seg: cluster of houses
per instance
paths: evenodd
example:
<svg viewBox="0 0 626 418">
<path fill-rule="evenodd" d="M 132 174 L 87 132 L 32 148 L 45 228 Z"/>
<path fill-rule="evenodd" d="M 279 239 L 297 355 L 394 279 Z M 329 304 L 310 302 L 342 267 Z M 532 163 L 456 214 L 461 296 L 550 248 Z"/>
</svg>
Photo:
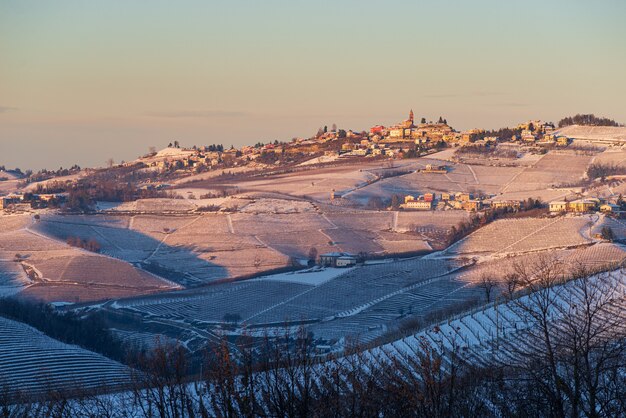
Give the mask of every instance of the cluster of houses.
<svg viewBox="0 0 626 418">
<path fill-rule="evenodd" d="M 67 197 L 67 193 L 45 194 L 37 194 L 27 193 L 25 194 L 14 194 L 6 196 L 0 196 L 0 210 L 14 211 L 16 212 L 27 211 L 33 208 L 47 207 L 52 202 L 61 203 L 65 201 Z"/>
<path fill-rule="evenodd" d="M 448 125 L 447 121 L 440 117 L 437 122 L 427 122 L 423 117 L 420 123 L 415 123 L 414 114 L 411 110 L 407 119 L 391 126 L 375 125 L 368 131 L 359 132 L 334 128 L 329 131 L 325 128 L 312 138 L 294 138 L 291 142 L 262 144 L 226 149 L 214 146 L 179 149 L 176 154 L 151 156 L 147 162 L 149 166 L 164 170 L 179 169 L 212 169 L 221 167 L 253 164 L 261 155 L 274 153 L 288 156 L 292 154 L 318 154 L 322 152 L 342 157 L 370 157 L 383 156 L 391 158 L 401 157 L 404 151 L 417 147 L 423 150 L 434 148 L 443 143 L 457 145 L 488 145 L 498 142 L 500 138 L 493 136 L 486 136 L 483 129 L 474 129 L 458 132 Z M 551 143 L 565 145 L 570 141 L 567 137 L 554 135 L 555 129 L 553 123 L 534 120 L 518 125 L 521 135 L 503 139 L 527 143 L 546 144 Z M 331 144 L 336 140 L 342 140 L 340 149 Z"/>
<path fill-rule="evenodd" d="M 458 192 L 454 193 L 426 193 L 414 196 L 408 195 L 404 197 L 404 201 L 399 207 L 406 210 L 447 210 L 452 209 L 463 210 L 474 212 L 489 208 L 492 209 L 504 209 L 519 210 L 524 207 L 524 202 L 519 200 L 509 199 L 497 200 L 499 199 L 475 196 L 471 193 L 463 192 Z M 582 198 L 569 201 L 563 200 L 549 202 L 548 207 L 549 211 L 553 213 L 584 213 L 597 212 L 621 214 L 622 212 L 620 203 L 597 198 Z"/>
<path fill-rule="evenodd" d="M 539 120 L 533 120 L 520 124 L 516 127 L 522 131 L 519 137 L 515 136 L 510 139 L 514 141 L 519 140 L 525 143 L 535 143 L 539 145 L 558 145 L 565 146 L 569 144 L 570 140 L 567 136 L 559 135 L 555 134 L 555 125 L 551 122 L 546 122 Z"/>
<path fill-rule="evenodd" d="M 617 214 L 621 213 L 621 207 L 619 204 L 602 199 L 596 198 L 584 198 L 571 201 L 563 200 L 549 202 L 549 211 L 555 213 L 562 213 L 566 212 L 573 213 L 586 213 L 599 211 L 605 213 L 613 213 Z"/>
<path fill-rule="evenodd" d="M 479 211 L 487 207 L 500 209 L 507 208 L 518 210 L 523 206 L 522 202 L 517 200 L 506 200 L 484 199 L 467 192 L 445 193 L 438 194 L 432 193 L 426 193 L 415 196 L 410 195 L 404 196 L 404 202 L 399 207 L 406 210 L 448 210 L 452 209 L 463 210 L 474 212 Z"/>
</svg>

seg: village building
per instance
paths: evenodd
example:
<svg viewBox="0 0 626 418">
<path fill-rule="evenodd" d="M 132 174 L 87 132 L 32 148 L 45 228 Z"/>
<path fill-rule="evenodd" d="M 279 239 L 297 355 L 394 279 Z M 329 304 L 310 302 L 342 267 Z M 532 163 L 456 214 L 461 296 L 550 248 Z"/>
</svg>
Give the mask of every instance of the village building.
<svg viewBox="0 0 626 418">
<path fill-rule="evenodd" d="M 473 196 L 471 195 L 473 194 L 462 192 L 459 192 L 455 193 L 455 200 L 461 201 L 463 202 L 471 200 Z"/>
<path fill-rule="evenodd" d="M 560 136 L 556 138 L 557 144 L 560 145 L 565 146 L 569 144 L 570 140 L 568 137 L 564 136 Z"/>
<path fill-rule="evenodd" d="M 460 143 L 465 144 L 473 143 L 479 139 L 479 135 L 484 132 L 484 130 L 478 129 L 472 129 L 462 133 Z"/>
<path fill-rule="evenodd" d="M 530 130 L 526 129 L 521 132 L 521 139 L 526 142 L 532 142 L 536 141 L 537 138 L 535 134 Z"/>
<path fill-rule="evenodd" d="M 473 200 L 464 201 L 463 204 L 463 209 L 467 210 L 468 211 L 478 211 L 482 209 L 482 201 L 475 199 L 471 199 Z"/>
<path fill-rule="evenodd" d="M 579 213 L 583 213 L 595 210 L 599 203 L 596 199 L 580 199 L 572 202 L 568 202 L 568 211 L 573 212 Z"/>
<path fill-rule="evenodd" d="M 355 265 L 357 261 L 357 257 L 353 254 L 341 252 L 333 252 L 320 255 L 319 260 L 319 264 L 326 267 L 346 267 Z"/>
<path fill-rule="evenodd" d="M 600 212 L 607 213 L 616 213 L 621 211 L 621 209 L 619 205 L 612 203 L 607 203 L 600 205 L 600 209 L 599 207 Z"/>
<path fill-rule="evenodd" d="M 442 174 L 446 174 L 447 172 L 447 167 L 444 165 L 437 165 L 427 164 L 425 169 L 420 171 L 424 173 Z"/>
<path fill-rule="evenodd" d="M 464 209 L 464 204 L 465 202 L 458 200 L 450 200 L 448 202 L 453 209 L 457 209 L 459 210 Z"/>
<path fill-rule="evenodd" d="M 370 129 L 370 134 L 373 135 L 383 135 L 383 134 L 386 129 L 383 125 L 376 125 L 371 128 Z"/>
<path fill-rule="evenodd" d="M 19 196 L 3 196 L 5 197 L 0 197 L 0 209 L 8 209 L 8 208 L 20 203 L 21 201 L 21 197 Z"/>
<path fill-rule="evenodd" d="M 495 209 L 510 208 L 515 210 L 519 210 L 521 207 L 521 202 L 518 200 L 492 200 L 490 206 L 493 209 Z"/>
<path fill-rule="evenodd" d="M 389 127 L 389 138 L 399 139 L 397 138 L 404 139 L 411 138 L 414 136 L 413 134 L 417 127 L 414 123 L 414 114 L 411 108 L 409 115 L 409 118 L 399 124 Z"/>
<path fill-rule="evenodd" d="M 549 208 L 550 212 L 563 212 L 584 213 L 592 211 L 598 208 L 600 204 L 599 199 L 591 198 L 585 199 L 580 199 L 568 202 L 566 201 L 554 201 L 549 203 Z"/>
<path fill-rule="evenodd" d="M 413 210 L 431 210 L 433 205 L 433 201 L 418 200 L 415 200 L 407 202 L 403 205 L 401 205 L 403 208 Z"/>
<path fill-rule="evenodd" d="M 566 201 L 553 201 L 549 203 L 549 211 L 552 212 L 563 212 L 567 211 L 568 206 L 568 202 Z"/>
<path fill-rule="evenodd" d="M 404 203 L 400 207 L 405 209 L 416 210 L 431 210 L 433 206 L 434 195 L 431 193 L 427 193 L 428 197 L 424 196 L 420 196 L 416 197 L 409 195 L 405 196 Z"/>
</svg>

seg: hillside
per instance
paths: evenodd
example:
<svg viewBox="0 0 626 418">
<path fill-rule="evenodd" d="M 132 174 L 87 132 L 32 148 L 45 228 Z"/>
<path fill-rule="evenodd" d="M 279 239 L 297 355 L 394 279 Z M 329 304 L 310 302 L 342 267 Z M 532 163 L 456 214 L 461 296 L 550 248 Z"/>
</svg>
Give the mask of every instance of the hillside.
<svg viewBox="0 0 626 418">
<path fill-rule="evenodd" d="M 84 390 L 108 387 L 115 387 L 129 382 L 130 376 L 126 367 L 101 355 L 88 351 L 77 346 L 65 344 L 48 337 L 37 330 L 27 325 L 0 317 L 0 387 L 6 388 L 11 392 L 27 393 L 30 397 L 56 390 L 80 388 Z"/>
<path fill-rule="evenodd" d="M 558 135 L 566 136 L 570 138 L 579 139 L 601 141 L 626 141 L 626 127 L 588 126 L 572 125 L 560 129 L 555 132 Z"/>
</svg>

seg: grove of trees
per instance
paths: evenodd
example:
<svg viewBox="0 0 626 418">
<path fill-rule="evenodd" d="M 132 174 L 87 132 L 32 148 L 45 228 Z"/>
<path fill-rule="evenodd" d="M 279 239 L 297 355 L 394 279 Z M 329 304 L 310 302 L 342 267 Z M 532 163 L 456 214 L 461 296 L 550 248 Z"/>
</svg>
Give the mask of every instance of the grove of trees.
<svg viewBox="0 0 626 418">
<path fill-rule="evenodd" d="M 615 120 L 603 117 L 597 117 L 593 114 L 577 114 L 574 116 L 566 117 L 562 119 L 557 123 L 559 128 L 571 125 L 601 126 L 621 126 Z"/>
</svg>

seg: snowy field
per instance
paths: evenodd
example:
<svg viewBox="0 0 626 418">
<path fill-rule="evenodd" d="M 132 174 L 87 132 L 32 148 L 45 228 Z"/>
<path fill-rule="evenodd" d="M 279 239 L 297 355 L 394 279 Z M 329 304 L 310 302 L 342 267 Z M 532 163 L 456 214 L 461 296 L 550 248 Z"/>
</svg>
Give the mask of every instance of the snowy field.
<svg viewBox="0 0 626 418">
<path fill-rule="evenodd" d="M 585 216 L 575 216 L 570 217 L 544 218 L 529 218 L 507 219 L 498 220 L 487 225 L 454 244 L 445 251 L 445 255 L 504 255 L 538 251 L 559 248 L 569 248 L 583 245 L 592 242 L 589 236 L 590 218 Z"/>
</svg>

